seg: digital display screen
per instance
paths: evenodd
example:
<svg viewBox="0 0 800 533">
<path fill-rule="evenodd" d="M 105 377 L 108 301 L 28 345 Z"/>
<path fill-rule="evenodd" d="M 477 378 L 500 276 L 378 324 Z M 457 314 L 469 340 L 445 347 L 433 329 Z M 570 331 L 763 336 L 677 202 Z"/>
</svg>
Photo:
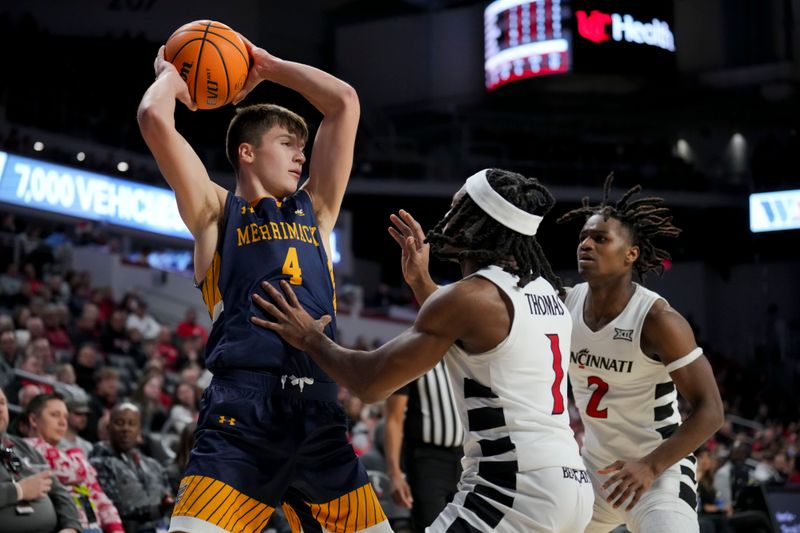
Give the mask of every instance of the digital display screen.
<svg viewBox="0 0 800 533">
<path fill-rule="evenodd" d="M 571 18 L 565 22 L 573 34 L 573 68 L 575 72 L 593 73 L 642 74 L 653 76 L 674 73 L 676 66 L 676 44 L 674 29 L 673 4 L 671 0 L 571 0 Z"/>
<path fill-rule="evenodd" d="M 540 76 L 565 73 L 570 71 L 570 57 L 569 34 L 562 26 L 562 0 L 552 0 L 524 1 L 520 0 L 498 0 L 488 5 L 484 12 L 485 64 L 485 83 L 487 91 L 492 91 L 503 85 L 522 79 Z"/>
<path fill-rule="evenodd" d="M 0 202 L 91 220 L 98 221 L 162 235 L 192 240 L 192 236 L 180 218 L 174 193 L 168 189 L 156 187 L 6 153 L 0 151 Z"/>
<path fill-rule="evenodd" d="M 784 487 L 766 487 L 765 496 L 775 531 L 783 533 L 796 533 L 800 532 L 800 487 L 796 486 L 788 486 Z"/>
<path fill-rule="evenodd" d="M 749 198 L 749 212 L 751 233 L 796 229 L 800 229 L 800 190 L 781 191 L 751 194 Z"/>
</svg>

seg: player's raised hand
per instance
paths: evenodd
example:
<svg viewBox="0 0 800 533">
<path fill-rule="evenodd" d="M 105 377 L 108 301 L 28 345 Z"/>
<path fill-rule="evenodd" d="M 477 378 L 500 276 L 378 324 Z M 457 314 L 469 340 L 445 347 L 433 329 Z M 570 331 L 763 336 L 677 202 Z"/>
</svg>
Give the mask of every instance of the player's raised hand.
<svg viewBox="0 0 800 533">
<path fill-rule="evenodd" d="M 615 507 L 620 507 L 630 496 L 631 500 L 625 510 L 630 512 L 644 494 L 653 485 L 656 475 L 648 464 L 640 461 L 623 461 L 619 460 L 597 471 L 600 475 L 614 474 L 600 488 L 605 491 L 616 485 L 613 490 L 605 499 Z"/>
<path fill-rule="evenodd" d="M 254 302 L 263 310 L 274 317 L 275 321 L 269 321 L 253 315 L 250 321 L 259 326 L 274 331 L 283 337 L 290 344 L 301 351 L 308 351 L 308 344 L 314 334 L 322 333 L 324 329 L 332 320 L 330 315 L 325 315 L 316 320 L 308 314 L 299 302 L 291 286 L 285 281 L 281 279 L 280 283 L 283 294 L 266 281 L 262 283 L 262 287 L 273 304 L 257 294 L 252 295 Z"/>
<path fill-rule="evenodd" d="M 186 83 L 181 77 L 174 65 L 165 59 L 165 52 L 166 46 L 162 45 L 157 54 L 154 64 L 154 70 L 157 79 L 164 77 L 168 78 L 169 82 L 175 89 L 175 98 L 193 111 L 197 111 L 197 106 L 193 101 L 190 95 L 188 87 Z"/>
<path fill-rule="evenodd" d="M 253 89 L 257 85 L 266 78 L 263 75 L 262 69 L 270 62 L 275 60 L 276 58 L 270 54 L 264 49 L 256 46 L 239 32 L 238 34 L 244 44 L 250 56 L 250 67 L 247 78 L 244 85 L 231 102 L 235 105 L 242 101 Z"/>
<path fill-rule="evenodd" d="M 413 288 L 429 279 L 429 265 L 430 245 L 425 242 L 425 235 L 419 223 L 406 210 L 401 210 L 396 214 L 390 215 L 390 220 L 395 227 L 388 227 L 388 232 L 402 249 L 401 263 L 404 279 Z"/>
</svg>

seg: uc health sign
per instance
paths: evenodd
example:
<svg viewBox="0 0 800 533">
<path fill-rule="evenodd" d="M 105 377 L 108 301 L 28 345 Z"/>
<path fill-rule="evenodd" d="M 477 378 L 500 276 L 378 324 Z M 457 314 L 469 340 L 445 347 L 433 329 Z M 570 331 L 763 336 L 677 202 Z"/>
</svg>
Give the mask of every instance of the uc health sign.
<svg viewBox="0 0 800 533">
<path fill-rule="evenodd" d="M 105 222 L 138 230 L 185 239 L 193 238 L 179 216 L 174 193 L 170 190 L 88 172 L 15 155 L 0 152 L 0 202 L 86 219 Z"/>
</svg>

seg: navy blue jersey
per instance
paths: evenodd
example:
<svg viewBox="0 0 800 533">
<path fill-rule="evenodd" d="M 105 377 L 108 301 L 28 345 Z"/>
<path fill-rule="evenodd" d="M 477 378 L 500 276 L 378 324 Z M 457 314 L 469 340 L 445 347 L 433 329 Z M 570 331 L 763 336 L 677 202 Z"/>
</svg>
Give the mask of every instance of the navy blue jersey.
<svg viewBox="0 0 800 533">
<path fill-rule="evenodd" d="M 252 300 L 252 293 L 265 294 L 260 285 L 265 279 L 279 289 L 278 280 L 288 280 L 305 310 L 316 319 L 328 313 L 334 320 L 325 328 L 325 334 L 335 340 L 335 289 L 332 269 L 323 246 L 309 194 L 302 189 L 282 202 L 269 198 L 262 198 L 253 204 L 228 192 L 215 256 L 200 288 L 213 322 L 206 350 L 206 364 L 212 372 L 237 369 L 267 372 L 278 375 L 289 375 L 332 381 L 304 352 L 295 349 L 275 333 L 252 324 L 251 314 L 270 319 Z"/>
</svg>

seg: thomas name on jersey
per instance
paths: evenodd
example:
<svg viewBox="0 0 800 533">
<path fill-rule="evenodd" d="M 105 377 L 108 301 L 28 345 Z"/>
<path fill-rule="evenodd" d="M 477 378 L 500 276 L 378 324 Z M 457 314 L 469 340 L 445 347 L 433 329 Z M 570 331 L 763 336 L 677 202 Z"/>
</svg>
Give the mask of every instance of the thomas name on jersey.
<svg viewBox="0 0 800 533">
<path fill-rule="evenodd" d="M 584 349 L 571 353 L 571 362 L 578 365 L 579 368 L 592 367 L 600 369 L 609 370 L 620 373 L 631 373 L 632 369 L 633 361 L 620 360 L 594 355 L 589 353 L 588 349 Z"/>
<path fill-rule="evenodd" d="M 552 294 L 543 295 L 537 294 L 525 293 L 530 312 L 533 315 L 563 315 L 565 311 L 561 301 L 556 295 Z"/>
<path fill-rule="evenodd" d="M 237 234 L 237 246 L 249 245 L 264 240 L 294 240 L 312 244 L 318 248 L 319 243 L 316 237 L 317 230 L 317 226 L 310 226 L 293 222 L 282 222 L 271 222 L 260 225 L 256 223 L 245 224 L 241 227 L 236 228 Z"/>
</svg>

